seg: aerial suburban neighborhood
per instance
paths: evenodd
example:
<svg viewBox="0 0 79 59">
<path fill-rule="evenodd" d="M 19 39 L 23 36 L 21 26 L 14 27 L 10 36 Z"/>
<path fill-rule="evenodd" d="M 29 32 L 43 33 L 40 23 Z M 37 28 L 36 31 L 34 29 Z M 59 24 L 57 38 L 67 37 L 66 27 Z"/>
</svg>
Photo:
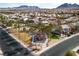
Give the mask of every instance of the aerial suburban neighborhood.
<svg viewBox="0 0 79 59">
<path fill-rule="evenodd" d="M 58 7 L 53 9 L 41 8 L 40 8 L 36 6 L 29 6 L 23 5 L 18 7 L 8 8 L 0 8 L 0 55 L 3 56 L 79 56 L 79 5 L 75 4 L 70 4 L 66 3 Z M 65 9 L 64 5 L 67 6 Z M 73 7 L 67 7 L 70 6 L 69 5 Z M 74 6 L 75 5 L 75 8 Z"/>
</svg>

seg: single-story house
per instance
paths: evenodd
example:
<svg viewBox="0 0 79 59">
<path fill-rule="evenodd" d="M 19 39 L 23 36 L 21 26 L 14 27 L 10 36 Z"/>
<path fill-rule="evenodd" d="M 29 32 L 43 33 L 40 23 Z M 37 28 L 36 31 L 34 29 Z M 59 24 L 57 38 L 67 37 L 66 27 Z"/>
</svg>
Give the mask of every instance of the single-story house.
<svg viewBox="0 0 79 59">
<path fill-rule="evenodd" d="M 32 35 L 32 44 L 38 45 L 42 44 L 40 45 L 45 45 L 45 47 L 48 42 L 48 39 L 46 34 L 39 32 L 34 35 Z"/>
</svg>

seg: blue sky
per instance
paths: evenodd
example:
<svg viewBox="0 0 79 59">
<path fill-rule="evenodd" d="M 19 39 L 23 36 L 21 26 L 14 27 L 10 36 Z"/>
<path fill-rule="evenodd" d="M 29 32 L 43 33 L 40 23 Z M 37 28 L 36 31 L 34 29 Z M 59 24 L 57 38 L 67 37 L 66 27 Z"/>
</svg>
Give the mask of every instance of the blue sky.
<svg viewBox="0 0 79 59">
<path fill-rule="evenodd" d="M 41 8 L 55 8 L 60 5 L 64 3 L 73 3 L 71 4 L 75 3 L 79 4 L 79 0 L 0 0 L 0 6 L 1 8 L 10 7 L 17 7 L 21 5 L 36 6 L 37 6 Z"/>
</svg>

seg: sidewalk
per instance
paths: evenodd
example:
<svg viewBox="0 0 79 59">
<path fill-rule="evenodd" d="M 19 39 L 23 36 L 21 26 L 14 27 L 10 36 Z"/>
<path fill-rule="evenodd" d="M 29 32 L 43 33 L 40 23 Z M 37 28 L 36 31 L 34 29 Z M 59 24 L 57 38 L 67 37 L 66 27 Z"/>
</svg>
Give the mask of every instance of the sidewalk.
<svg viewBox="0 0 79 59">
<path fill-rule="evenodd" d="M 0 56 L 3 56 L 3 53 L 0 46 Z"/>
<path fill-rule="evenodd" d="M 72 50 L 76 52 L 76 55 L 79 56 L 79 55 L 76 51 L 79 50 L 79 46 L 77 46 L 73 49 Z"/>
<path fill-rule="evenodd" d="M 0 56 L 3 56 L 3 53 L 1 49 L 0 50 Z"/>
<path fill-rule="evenodd" d="M 79 49 L 79 46 L 75 47 L 74 49 L 71 50 L 76 51 Z"/>
</svg>

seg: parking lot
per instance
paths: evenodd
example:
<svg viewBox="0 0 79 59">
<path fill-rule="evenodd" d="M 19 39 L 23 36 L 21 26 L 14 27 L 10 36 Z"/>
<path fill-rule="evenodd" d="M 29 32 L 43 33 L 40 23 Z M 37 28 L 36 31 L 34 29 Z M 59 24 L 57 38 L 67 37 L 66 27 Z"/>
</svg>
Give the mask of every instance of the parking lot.
<svg viewBox="0 0 79 59">
<path fill-rule="evenodd" d="M 0 46 L 2 47 L 0 47 L 2 51 L 4 56 L 27 56 L 30 52 L 25 48 L 18 42 L 7 33 L 1 28 L 0 29 Z"/>
</svg>

